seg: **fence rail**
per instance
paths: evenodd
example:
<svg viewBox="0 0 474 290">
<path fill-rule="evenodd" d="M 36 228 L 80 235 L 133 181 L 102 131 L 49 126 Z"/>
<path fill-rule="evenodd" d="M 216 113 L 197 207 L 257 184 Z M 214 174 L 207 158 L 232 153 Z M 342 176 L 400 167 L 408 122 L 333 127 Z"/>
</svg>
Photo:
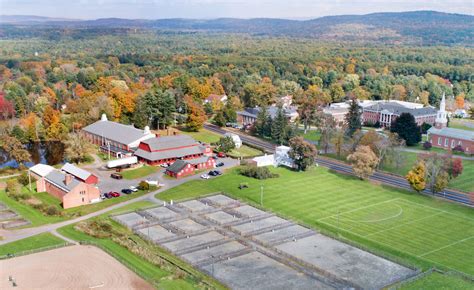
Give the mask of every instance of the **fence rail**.
<svg viewBox="0 0 474 290">
<path fill-rule="evenodd" d="M 58 244 L 56 245 L 43 247 L 35 249 L 28 250 L 22 251 L 16 253 L 0 256 L 0 260 L 12 258 L 21 256 L 28 255 L 40 252 L 56 249 L 68 246 L 71 246 L 72 244 L 66 242 L 64 243 Z"/>
</svg>

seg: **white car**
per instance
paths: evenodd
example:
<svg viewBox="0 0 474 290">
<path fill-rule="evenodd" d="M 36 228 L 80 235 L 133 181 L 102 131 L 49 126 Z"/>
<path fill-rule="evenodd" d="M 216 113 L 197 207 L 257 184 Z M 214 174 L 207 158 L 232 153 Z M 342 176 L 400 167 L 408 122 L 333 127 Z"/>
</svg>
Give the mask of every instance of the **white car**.
<svg viewBox="0 0 474 290">
<path fill-rule="evenodd" d="M 134 186 L 130 186 L 129 189 L 133 191 L 131 192 L 137 192 L 138 190 L 138 188 Z"/>
<path fill-rule="evenodd" d="M 200 177 L 203 179 L 208 179 L 211 177 L 207 174 L 202 174 Z"/>
</svg>

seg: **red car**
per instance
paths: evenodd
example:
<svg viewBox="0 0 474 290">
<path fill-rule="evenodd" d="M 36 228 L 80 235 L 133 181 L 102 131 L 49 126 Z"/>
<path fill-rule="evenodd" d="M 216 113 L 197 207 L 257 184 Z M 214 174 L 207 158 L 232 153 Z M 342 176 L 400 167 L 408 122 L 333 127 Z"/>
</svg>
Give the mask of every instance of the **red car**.
<svg viewBox="0 0 474 290">
<path fill-rule="evenodd" d="M 220 158 L 225 158 L 226 156 L 227 155 L 223 152 L 218 152 L 217 156 Z"/>
<path fill-rule="evenodd" d="M 120 193 L 116 192 L 110 192 L 109 195 L 111 195 L 113 197 L 120 197 Z"/>
</svg>

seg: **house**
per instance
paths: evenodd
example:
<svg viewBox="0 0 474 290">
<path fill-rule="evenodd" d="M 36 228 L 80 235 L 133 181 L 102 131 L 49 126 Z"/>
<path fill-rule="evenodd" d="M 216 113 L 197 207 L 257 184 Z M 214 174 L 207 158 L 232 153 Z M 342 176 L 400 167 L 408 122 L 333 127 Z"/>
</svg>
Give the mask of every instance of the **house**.
<svg viewBox="0 0 474 290">
<path fill-rule="evenodd" d="M 70 163 L 66 163 L 63 167 L 62 165 L 61 171 L 72 175 L 77 179 L 88 184 L 98 184 L 99 180 L 98 177 L 91 173 L 74 165 Z"/>
<path fill-rule="evenodd" d="M 165 173 L 172 177 L 179 178 L 187 176 L 194 174 L 196 170 L 204 170 L 214 168 L 216 164 L 215 159 L 207 156 L 204 156 L 199 158 L 188 160 L 177 160 L 170 166 L 166 169 Z"/>
<path fill-rule="evenodd" d="M 124 156 L 130 156 L 139 145 L 141 141 L 156 137 L 156 135 L 150 132 L 150 130 L 147 125 L 143 131 L 130 125 L 125 125 L 120 123 L 109 121 L 108 120 L 105 114 L 103 114 L 100 121 L 98 121 L 83 128 L 81 132 L 92 143 L 100 146 L 100 150 L 106 153 L 109 153 L 115 157 L 120 158 Z"/>
<path fill-rule="evenodd" d="M 285 166 L 290 168 L 294 168 L 295 166 L 293 159 L 288 154 L 291 149 L 290 147 L 286 146 L 278 146 L 275 150 L 275 154 L 269 155 L 259 156 L 252 159 L 251 164 L 255 164 L 257 167 L 268 166 L 272 165 L 272 166 L 276 167 L 281 166 Z"/>
<path fill-rule="evenodd" d="M 227 100 L 228 100 L 228 96 L 224 94 L 224 95 L 211 94 L 204 100 L 204 104 L 210 103 L 214 107 L 218 106 L 221 104 L 226 104 Z"/>
<path fill-rule="evenodd" d="M 242 111 L 237 111 L 237 119 L 239 123 L 245 126 L 248 125 L 253 125 L 257 119 L 257 117 L 262 108 L 256 107 L 254 108 L 246 108 Z M 299 116 L 296 106 L 289 106 L 287 107 L 283 107 L 283 112 L 289 121 L 290 122 L 294 122 Z M 278 111 L 278 106 L 270 106 L 266 108 L 269 115 L 272 119 L 277 115 Z"/>
<path fill-rule="evenodd" d="M 187 135 L 172 135 L 170 136 L 165 136 L 157 137 L 145 140 L 140 143 L 137 150 L 133 154 L 138 157 L 138 161 L 146 163 L 150 165 L 158 165 L 166 163 L 172 163 L 179 159 L 189 160 L 205 156 L 212 156 L 212 151 L 209 145 L 199 143 L 191 137 Z"/>
<path fill-rule="evenodd" d="M 293 96 L 291 95 L 285 95 L 287 96 L 280 97 L 277 103 L 283 107 L 290 107 L 292 104 L 293 100 Z"/>
<path fill-rule="evenodd" d="M 440 109 L 437 114 L 434 127 L 430 128 L 427 133 L 428 137 L 427 139 L 434 147 L 448 149 L 452 149 L 457 146 L 459 146 L 463 149 L 465 153 L 472 154 L 474 153 L 474 132 L 472 131 L 453 128 L 447 128 L 447 121 L 446 104 L 445 97 L 444 94 L 440 103 Z"/>
<path fill-rule="evenodd" d="M 344 123 L 346 115 L 348 112 L 349 111 L 347 107 L 332 106 L 331 104 L 331 106 L 323 108 L 323 112 L 324 114 L 332 116 L 336 122 L 337 123 Z"/>
<path fill-rule="evenodd" d="M 366 125 L 379 123 L 381 127 L 390 128 L 394 121 L 403 113 L 409 113 L 414 116 L 416 123 L 420 126 L 425 123 L 433 125 L 435 121 L 437 113 L 436 109 L 432 107 L 424 107 L 420 104 L 398 101 L 377 101 L 370 105 L 364 106 L 362 108 L 362 122 Z"/>
<path fill-rule="evenodd" d="M 56 169 L 50 166 L 41 164 L 38 164 L 28 169 L 30 173 L 36 180 L 37 192 L 46 192 L 62 201 L 63 208 L 67 209 L 100 201 L 100 191 L 95 185 L 86 183 L 76 178 L 70 174 Z"/>
<path fill-rule="evenodd" d="M 230 137 L 234 143 L 235 144 L 235 148 L 237 148 L 237 149 L 241 147 L 242 146 L 242 142 L 239 135 L 232 133 L 225 133 L 224 137 Z"/>
</svg>

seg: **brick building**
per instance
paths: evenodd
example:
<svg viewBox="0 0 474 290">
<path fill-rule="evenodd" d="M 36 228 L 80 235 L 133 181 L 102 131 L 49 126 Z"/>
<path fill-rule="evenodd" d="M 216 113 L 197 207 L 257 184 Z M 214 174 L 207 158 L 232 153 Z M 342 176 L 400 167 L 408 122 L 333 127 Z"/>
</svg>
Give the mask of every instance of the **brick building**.
<svg viewBox="0 0 474 290">
<path fill-rule="evenodd" d="M 472 131 L 465 130 L 447 127 L 447 118 L 445 97 L 444 94 L 440 104 L 440 109 L 438 112 L 435 123 L 435 126 L 428 130 L 428 140 L 434 147 L 448 149 L 448 150 L 452 149 L 457 146 L 459 146 L 463 149 L 465 153 L 470 154 L 474 154 L 474 132 Z"/>
<path fill-rule="evenodd" d="M 98 184 L 99 180 L 98 177 L 91 173 L 74 165 L 70 163 L 66 163 L 60 170 L 64 172 L 72 175 L 79 180 L 88 184 Z"/>
<path fill-rule="evenodd" d="M 418 107 L 406 105 L 406 102 L 388 101 L 384 101 L 382 102 L 377 102 L 368 106 L 362 107 L 362 122 L 366 125 L 379 123 L 381 127 L 389 128 L 396 119 L 403 113 L 409 113 L 414 116 L 416 123 L 420 126 L 425 123 L 433 125 L 435 121 L 437 113 L 436 109 L 432 107 Z"/>
<path fill-rule="evenodd" d="M 30 168 L 29 171 L 32 177 L 36 179 L 37 192 L 46 192 L 60 200 L 64 209 L 85 205 L 95 202 L 100 201 L 100 191 L 95 185 L 86 183 L 76 178 L 72 175 L 56 169 L 50 166 L 42 164 L 38 164 Z"/>
</svg>

